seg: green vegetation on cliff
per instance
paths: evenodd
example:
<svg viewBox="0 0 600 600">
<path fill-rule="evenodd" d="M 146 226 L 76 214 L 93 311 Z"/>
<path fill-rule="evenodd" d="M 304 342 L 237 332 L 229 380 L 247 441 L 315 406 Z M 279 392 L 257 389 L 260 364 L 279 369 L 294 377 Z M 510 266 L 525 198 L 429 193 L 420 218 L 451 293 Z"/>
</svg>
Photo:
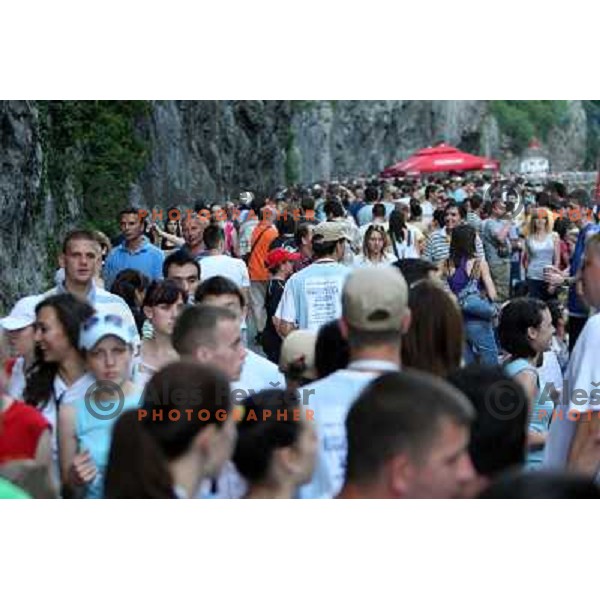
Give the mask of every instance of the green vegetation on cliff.
<svg viewBox="0 0 600 600">
<path fill-rule="evenodd" d="M 567 101 L 559 100 L 546 101 L 542 100 L 495 100 L 490 102 L 492 114 L 496 117 L 500 130 L 511 138 L 513 150 L 520 152 L 525 149 L 532 138 L 537 137 L 545 140 L 551 128 L 562 123 L 567 116 Z"/>
<path fill-rule="evenodd" d="M 58 223 L 67 210 L 66 201 L 69 196 L 82 200 L 83 216 L 79 225 L 100 229 L 109 234 L 116 233 L 115 214 L 126 205 L 131 183 L 135 181 L 145 163 L 149 147 L 137 132 L 139 121 L 150 114 L 150 103 L 145 101 L 38 101 L 40 117 L 44 163 L 44 193 L 50 192 L 55 200 Z"/>
</svg>

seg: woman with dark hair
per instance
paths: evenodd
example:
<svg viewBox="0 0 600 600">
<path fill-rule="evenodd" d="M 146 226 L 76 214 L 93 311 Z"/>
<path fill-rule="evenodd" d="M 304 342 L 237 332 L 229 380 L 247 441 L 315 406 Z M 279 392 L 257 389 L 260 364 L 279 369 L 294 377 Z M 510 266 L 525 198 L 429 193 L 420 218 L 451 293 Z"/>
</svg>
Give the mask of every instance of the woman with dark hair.
<svg viewBox="0 0 600 600">
<path fill-rule="evenodd" d="M 318 332 L 315 349 L 315 368 L 319 379 L 324 378 L 337 370 L 346 368 L 350 360 L 350 354 L 349 345 L 347 339 L 343 336 L 339 321 L 335 320 L 321 326 Z"/>
<path fill-rule="evenodd" d="M 419 258 L 420 254 L 418 244 L 417 236 L 412 228 L 406 223 L 404 215 L 400 209 L 394 209 L 390 215 L 388 233 L 391 243 L 393 253 L 398 260 L 409 258 Z"/>
<path fill-rule="evenodd" d="M 132 312 L 139 334 L 141 335 L 145 318 L 142 311 L 143 300 L 150 281 L 145 275 L 134 269 L 124 269 L 118 273 L 112 286 L 110 292 L 122 298 L 126 303 Z"/>
<path fill-rule="evenodd" d="M 238 438 L 233 460 L 238 471 L 250 486 L 245 498 L 250 499 L 290 499 L 296 497 L 298 487 L 310 481 L 315 467 L 318 445 L 318 439 L 312 422 L 307 419 L 298 398 L 294 394 L 280 390 L 266 390 L 248 398 L 244 405 L 244 417 L 238 425 Z"/>
<path fill-rule="evenodd" d="M 561 217 L 554 222 L 554 232 L 558 235 L 559 241 L 559 260 L 558 269 L 561 271 L 566 271 L 570 266 L 571 251 L 567 237 L 570 225 L 570 222 L 567 218 Z"/>
<path fill-rule="evenodd" d="M 438 208 L 434 210 L 430 226 L 431 232 L 439 229 L 443 229 L 445 225 L 445 210 L 441 208 Z"/>
<path fill-rule="evenodd" d="M 182 232 L 181 221 L 182 215 L 177 207 L 172 207 L 167 210 L 167 219 L 164 231 L 159 227 L 155 221 L 150 222 L 150 230 L 152 242 L 163 250 L 166 256 L 186 244 Z M 168 218 L 170 214 L 173 216 L 179 215 L 180 219 L 174 219 Z"/>
<path fill-rule="evenodd" d="M 120 416 L 114 427 L 105 482 L 105 498 L 136 499 L 157 498 L 168 499 L 195 497 L 203 480 L 216 477 L 233 452 L 236 436 L 235 424 L 231 414 L 230 390 L 228 380 L 219 372 L 193 362 L 177 362 L 169 365 L 154 374 L 145 388 L 140 410 L 127 412 Z"/>
<path fill-rule="evenodd" d="M 445 377 L 460 366 L 463 347 L 464 334 L 460 312 L 452 296 L 439 285 L 429 280 L 422 280 L 413 285 L 409 293 L 409 305 L 412 315 L 410 328 L 402 339 L 402 365 L 428 372 L 441 377 Z"/>
<path fill-rule="evenodd" d="M 495 307 L 492 303 L 496 298 L 496 291 L 486 261 L 476 258 L 476 230 L 470 225 L 458 225 L 452 230 L 449 257 L 443 268 L 446 280 L 451 291 L 457 299 L 464 319 L 466 344 L 465 351 L 465 363 L 469 364 L 478 360 L 479 364 L 498 365 L 498 351 L 495 339 L 492 321 L 495 316 Z"/>
<path fill-rule="evenodd" d="M 424 235 L 428 228 L 428 224 L 424 221 L 423 216 L 423 211 L 422 207 L 420 203 L 416 198 L 412 197 L 409 203 L 409 216 L 408 220 L 410 225 L 416 229 L 422 234 L 424 240 Z"/>
<path fill-rule="evenodd" d="M 68 294 L 60 294 L 46 298 L 36 306 L 35 338 L 36 346 L 34 362 L 26 373 L 26 385 L 23 396 L 26 403 L 37 408 L 51 424 L 53 433 L 52 443 L 53 465 L 53 476 L 58 484 L 58 457 L 57 416 L 62 400 L 69 388 L 81 382 L 86 377 L 85 358 L 79 347 L 80 330 L 83 323 L 94 314 L 94 310 L 87 304 Z"/>
<path fill-rule="evenodd" d="M 541 390 L 537 366 L 542 353 L 550 349 L 554 329 L 550 312 L 545 303 L 534 298 L 518 298 L 505 305 L 500 315 L 498 331 L 501 346 L 510 356 L 504 364 L 505 372 L 524 387 L 531 407 L 530 413 L 528 441 L 529 451 L 527 461 L 528 467 L 535 469 L 541 466 L 546 439 L 554 406 L 552 400 L 545 398 Z"/>
<path fill-rule="evenodd" d="M 168 279 L 153 282 L 149 287 L 144 297 L 143 306 L 144 315 L 152 326 L 153 332 L 153 338 L 143 340 L 138 364 L 136 366 L 136 382 L 140 385 L 145 384 L 151 375 L 167 364 L 178 360 L 179 356 L 172 346 L 171 338 L 176 320 L 187 302 L 187 295 L 177 282 Z"/>
</svg>

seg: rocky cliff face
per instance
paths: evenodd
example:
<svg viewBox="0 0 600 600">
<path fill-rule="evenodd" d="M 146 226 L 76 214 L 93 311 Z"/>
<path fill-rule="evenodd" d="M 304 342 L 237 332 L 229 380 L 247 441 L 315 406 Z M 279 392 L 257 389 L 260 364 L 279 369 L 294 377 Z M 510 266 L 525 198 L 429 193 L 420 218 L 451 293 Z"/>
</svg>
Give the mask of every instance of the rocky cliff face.
<svg viewBox="0 0 600 600">
<path fill-rule="evenodd" d="M 479 151 L 479 142 L 481 122 L 485 114 L 486 103 L 478 101 L 373 101 L 366 102 L 348 101 L 322 101 L 312 103 L 292 118 L 292 127 L 299 164 L 299 181 L 307 181 L 354 176 L 360 173 L 370 174 L 379 172 L 387 165 L 407 157 L 416 150 L 437 141 L 446 141 L 468 150 Z"/>
<path fill-rule="evenodd" d="M 192 199 L 218 199 L 245 188 L 259 189 L 265 191 L 285 181 L 286 152 L 291 106 L 290 102 L 234 101 L 168 101 L 153 103 L 152 117 L 142 128 L 141 132 L 150 142 L 150 159 L 134 190 L 134 197 L 142 205 L 167 207 L 171 204 L 188 202 Z"/>
<path fill-rule="evenodd" d="M 223 199 L 248 188 L 265 193 L 290 181 L 306 182 L 375 173 L 419 148 L 441 140 L 470 151 L 500 158 L 505 166 L 514 168 L 519 160 L 509 151 L 510 141 L 501 132 L 485 101 L 161 101 L 151 103 L 148 114 L 136 122 L 136 130 L 148 149 L 145 165 L 136 181 L 131 181 L 130 202 L 143 207 L 168 207 L 173 204 L 189 205 L 200 199 Z M 81 150 L 76 143 L 55 153 L 56 136 L 45 136 L 43 122 L 48 126 L 48 117 L 35 102 L 0 101 L 0 305 L 5 307 L 22 294 L 43 290 L 55 268 L 56 243 L 67 229 L 80 223 L 86 202 L 86 188 L 78 178 Z M 571 101 L 565 121 L 551 131 L 544 147 L 555 169 L 581 169 L 585 156 L 587 132 L 585 111 L 580 101 Z"/>
<path fill-rule="evenodd" d="M 42 151 L 39 124 L 35 105 L 30 102 L 10 102 L 2 101 L 0 107 L 0 305 L 7 306 L 13 299 L 45 285 L 44 276 L 46 261 L 46 237 L 47 227 L 44 221 L 45 207 L 41 189 L 42 167 Z"/>
</svg>

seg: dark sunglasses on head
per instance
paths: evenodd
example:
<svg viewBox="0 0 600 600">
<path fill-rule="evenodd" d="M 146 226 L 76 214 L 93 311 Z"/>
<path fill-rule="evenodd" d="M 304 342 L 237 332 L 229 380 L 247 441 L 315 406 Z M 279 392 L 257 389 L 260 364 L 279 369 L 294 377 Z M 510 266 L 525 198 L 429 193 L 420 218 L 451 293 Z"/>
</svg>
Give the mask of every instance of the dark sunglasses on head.
<svg viewBox="0 0 600 600">
<path fill-rule="evenodd" d="M 108 324 L 113 324 L 119 327 L 123 327 L 124 322 L 122 317 L 117 315 L 109 314 L 108 315 L 100 316 L 95 315 L 89 318 L 83 325 L 83 330 L 87 331 L 101 322 Z"/>
</svg>

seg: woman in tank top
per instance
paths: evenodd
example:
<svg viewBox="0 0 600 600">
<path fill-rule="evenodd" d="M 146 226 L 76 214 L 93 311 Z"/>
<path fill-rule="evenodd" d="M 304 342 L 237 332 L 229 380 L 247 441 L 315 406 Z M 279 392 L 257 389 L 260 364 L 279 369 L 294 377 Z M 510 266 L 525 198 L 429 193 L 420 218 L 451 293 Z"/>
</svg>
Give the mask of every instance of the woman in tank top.
<svg viewBox="0 0 600 600">
<path fill-rule="evenodd" d="M 458 298 L 470 287 L 493 303 L 496 299 L 496 290 L 486 261 L 476 258 L 476 231 L 473 226 L 465 224 L 456 226 L 452 231 L 449 254 L 449 258 L 445 264 L 445 276 L 450 291 Z M 496 365 L 498 361 L 498 350 L 494 334 L 492 321 L 488 319 L 478 318 L 463 311 L 466 343 L 465 356 L 465 363 L 479 362 L 481 364 Z"/>
<path fill-rule="evenodd" d="M 526 275 L 527 283 L 530 297 L 536 298 L 546 301 L 556 296 L 556 289 L 548 285 L 544 280 L 544 269 L 553 266 L 558 268 L 560 261 L 560 240 L 558 235 L 553 232 L 553 220 L 550 211 L 545 208 L 536 208 L 529 217 L 525 232 L 525 246 L 522 260 Z"/>
</svg>

